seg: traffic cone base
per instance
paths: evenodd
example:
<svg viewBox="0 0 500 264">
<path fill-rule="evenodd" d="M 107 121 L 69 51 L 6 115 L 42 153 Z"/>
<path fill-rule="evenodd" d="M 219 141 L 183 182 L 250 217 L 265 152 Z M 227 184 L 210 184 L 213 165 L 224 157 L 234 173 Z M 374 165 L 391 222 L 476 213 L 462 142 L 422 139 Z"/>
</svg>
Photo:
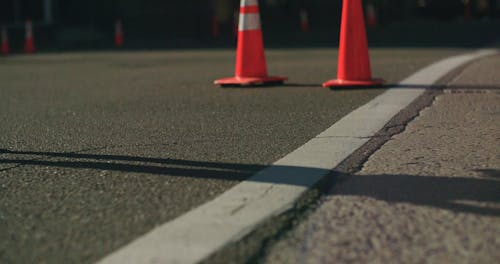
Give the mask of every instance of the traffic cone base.
<svg viewBox="0 0 500 264">
<path fill-rule="evenodd" d="M 334 79 L 323 83 L 323 87 L 325 88 L 340 87 L 353 87 L 358 86 L 363 87 L 378 86 L 383 85 L 385 81 L 382 79 L 373 79 L 365 81 L 359 80 L 348 80 Z"/>
<path fill-rule="evenodd" d="M 222 86 L 251 86 L 266 85 L 279 84 L 283 84 L 283 82 L 289 79 L 285 77 L 271 76 L 268 76 L 264 77 L 235 77 L 220 79 L 215 81 L 214 84 Z"/>
</svg>

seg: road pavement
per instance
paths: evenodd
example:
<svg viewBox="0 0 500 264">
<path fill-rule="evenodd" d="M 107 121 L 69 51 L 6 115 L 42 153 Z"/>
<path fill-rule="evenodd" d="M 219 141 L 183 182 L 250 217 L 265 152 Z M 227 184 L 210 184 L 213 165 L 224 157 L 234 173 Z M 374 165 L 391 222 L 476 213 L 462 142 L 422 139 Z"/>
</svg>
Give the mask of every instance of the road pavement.
<svg viewBox="0 0 500 264">
<path fill-rule="evenodd" d="M 7 263 L 56 262 L 89 263 L 101 258 L 158 225 L 166 222 L 215 197 L 244 179 L 300 146 L 348 113 L 381 93 L 383 89 L 329 91 L 320 87 L 321 82 L 335 77 L 336 52 L 333 48 L 268 51 L 269 70 L 271 74 L 290 76 L 288 85 L 270 88 L 222 89 L 212 86 L 213 79 L 232 75 L 234 51 L 115 52 L 44 54 L 0 59 L 0 190 L 0 260 Z M 442 58 L 465 52 L 459 49 L 387 49 L 374 49 L 371 54 L 374 77 L 384 77 L 389 83 L 396 83 L 418 69 Z"/>
<path fill-rule="evenodd" d="M 402 133 L 394 136 L 364 163 L 358 164 L 361 169 L 353 174 L 342 174 L 337 172 L 337 183 L 321 200 L 314 211 L 307 216 L 291 231 L 282 235 L 267 251 L 261 259 L 264 263 L 472 263 L 495 263 L 500 257 L 500 136 L 500 56 L 497 55 L 469 65 L 446 85 L 444 92 L 437 96 L 431 106 L 424 109 L 414 121 L 410 122 Z"/>
</svg>

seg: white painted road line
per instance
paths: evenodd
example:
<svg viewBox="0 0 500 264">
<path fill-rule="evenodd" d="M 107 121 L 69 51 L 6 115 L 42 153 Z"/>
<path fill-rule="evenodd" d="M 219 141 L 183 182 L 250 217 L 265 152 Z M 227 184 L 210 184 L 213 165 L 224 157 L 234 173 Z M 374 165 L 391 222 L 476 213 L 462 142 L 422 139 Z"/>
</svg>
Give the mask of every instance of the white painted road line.
<svg viewBox="0 0 500 264">
<path fill-rule="evenodd" d="M 266 220 L 292 208 L 294 204 L 305 192 L 373 136 L 393 117 L 400 111 L 405 108 L 425 91 L 421 86 L 429 86 L 454 69 L 472 60 L 497 53 L 495 50 L 481 50 L 476 52 L 443 60 L 425 68 L 400 83 L 404 88 L 392 88 L 343 118 L 325 131 L 285 157 L 219 196 L 215 199 L 155 229 L 101 260 L 100 263 L 195 263 L 201 261 L 226 245 L 243 237 Z M 412 84 L 417 88 L 411 88 Z"/>
</svg>

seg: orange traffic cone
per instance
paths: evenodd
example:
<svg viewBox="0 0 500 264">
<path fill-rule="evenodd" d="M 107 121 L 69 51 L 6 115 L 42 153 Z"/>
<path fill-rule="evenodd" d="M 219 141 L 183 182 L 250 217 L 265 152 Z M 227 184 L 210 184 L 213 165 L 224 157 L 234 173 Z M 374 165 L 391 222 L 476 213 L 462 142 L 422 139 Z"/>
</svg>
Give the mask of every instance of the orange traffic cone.
<svg viewBox="0 0 500 264">
<path fill-rule="evenodd" d="M 3 26 L 1 30 L 1 53 L 6 56 L 9 54 L 9 46 L 7 30 L 5 26 Z"/>
<path fill-rule="evenodd" d="M 337 78 L 324 83 L 322 87 L 335 87 L 358 86 L 374 86 L 382 84 L 384 81 L 380 79 L 372 79 L 370 65 L 366 32 L 361 0 L 344 0 L 343 3 L 341 29 L 339 49 L 338 69 Z"/>
<path fill-rule="evenodd" d="M 30 19 L 29 18 L 26 22 L 25 27 L 25 38 L 24 53 L 29 54 L 34 53 L 35 51 L 34 39 L 33 34 L 33 28 L 32 23 Z"/>
<path fill-rule="evenodd" d="M 300 12 L 299 16 L 300 18 L 300 27 L 302 32 L 308 32 L 309 30 L 309 17 L 308 13 L 305 9 L 301 9 Z"/>
<path fill-rule="evenodd" d="M 115 47 L 119 48 L 123 46 L 124 42 L 124 37 L 122 23 L 120 19 L 117 19 L 115 23 Z"/>
<path fill-rule="evenodd" d="M 222 86 L 241 85 L 243 86 L 254 85 L 277 84 L 282 83 L 288 78 L 284 77 L 278 77 L 268 76 L 267 71 L 261 27 L 258 0 L 241 0 L 240 9 L 239 26 L 237 50 L 236 61 L 235 77 L 216 80 L 214 83 Z"/>
<path fill-rule="evenodd" d="M 370 27 L 377 27 L 378 25 L 378 19 L 376 10 L 375 6 L 372 1 L 369 1 L 366 6 L 367 25 Z"/>
</svg>

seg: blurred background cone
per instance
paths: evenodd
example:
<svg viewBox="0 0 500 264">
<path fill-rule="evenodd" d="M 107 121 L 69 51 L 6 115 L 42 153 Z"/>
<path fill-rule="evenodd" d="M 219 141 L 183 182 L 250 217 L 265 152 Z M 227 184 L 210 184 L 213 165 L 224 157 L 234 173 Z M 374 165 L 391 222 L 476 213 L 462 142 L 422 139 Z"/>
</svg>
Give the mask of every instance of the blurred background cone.
<svg viewBox="0 0 500 264">
<path fill-rule="evenodd" d="M 300 28 L 302 32 L 308 32 L 309 30 L 309 17 L 308 13 L 305 9 L 301 9 L 300 12 L 299 16 L 300 18 Z"/>
<path fill-rule="evenodd" d="M 6 56 L 7 55 L 9 54 L 9 47 L 8 34 L 7 30 L 5 26 L 3 26 L 1 30 L 1 53 Z"/>
<path fill-rule="evenodd" d="M 122 22 L 119 18 L 115 23 L 115 47 L 119 48 L 123 46 L 124 42 L 124 38 Z"/>
<path fill-rule="evenodd" d="M 368 27 L 377 27 L 378 25 L 378 20 L 377 11 L 373 2 L 371 1 L 369 1 L 366 6 L 366 11 L 367 23 Z"/>
<path fill-rule="evenodd" d="M 25 38 L 24 53 L 29 54 L 33 53 L 35 52 L 35 48 L 33 32 L 33 28 L 32 23 L 30 19 L 29 18 L 26 22 L 25 27 Z"/>
</svg>

